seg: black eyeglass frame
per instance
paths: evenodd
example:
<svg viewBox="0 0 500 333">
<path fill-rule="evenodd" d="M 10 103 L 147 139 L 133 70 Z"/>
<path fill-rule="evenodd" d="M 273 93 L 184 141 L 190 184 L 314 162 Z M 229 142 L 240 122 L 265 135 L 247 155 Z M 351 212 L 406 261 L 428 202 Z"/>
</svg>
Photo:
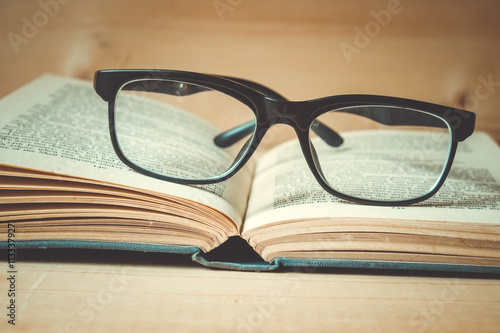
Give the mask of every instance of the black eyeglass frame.
<svg viewBox="0 0 500 333">
<path fill-rule="evenodd" d="M 288 124 L 295 130 L 304 156 L 309 167 L 315 178 L 324 190 L 333 195 L 342 199 L 362 204 L 385 206 L 408 205 L 423 201 L 431 197 L 440 189 L 448 175 L 455 155 L 458 143 L 464 140 L 473 133 L 475 124 L 475 113 L 446 106 L 420 101 L 395 97 L 359 94 L 330 96 L 306 101 L 290 101 L 271 89 L 249 80 L 231 77 L 173 70 L 151 70 L 127 69 L 125 70 L 100 70 L 95 73 L 94 82 L 95 91 L 104 101 L 108 102 L 108 111 L 109 129 L 114 150 L 123 163 L 140 173 L 159 179 L 180 184 L 201 185 L 216 183 L 226 180 L 239 171 L 251 157 L 270 127 L 276 124 Z M 146 80 L 160 80 L 177 81 L 209 88 L 223 93 L 245 104 L 254 112 L 256 119 L 256 126 L 251 137 L 245 146 L 245 152 L 225 173 L 215 178 L 191 180 L 179 179 L 155 173 L 140 167 L 128 160 L 120 149 L 115 129 L 115 100 L 118 93 L 126 83 Z M 311 124 L 316 118 L 324 113 L 338 109 L 352 106 L 385 106 L 422 111 L 441 118 L 449 127 L 451 134 L 451 145 L 449 155 L 440 179 L 430 191 L 424 195 L 416 198 L 398 201 L 381 201 L 357 198 L 338 192 L 330 187 L 324 178 L 311 145 L 309 132 Z"/>
</svg>

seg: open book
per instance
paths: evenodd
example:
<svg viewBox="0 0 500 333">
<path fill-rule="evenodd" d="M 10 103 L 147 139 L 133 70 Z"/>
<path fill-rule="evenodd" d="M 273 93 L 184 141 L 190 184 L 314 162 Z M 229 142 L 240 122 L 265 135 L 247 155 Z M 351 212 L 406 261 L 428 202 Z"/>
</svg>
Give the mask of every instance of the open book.
<svg viewBox="0 0 500 333">
<path fill-rule="evenodd" d="M 486 133 L 476 133 L 460 145 L 450 175 L 437 195 L 416 205 L 401 207 L 385 207 L 361 205 L 343 201 L 328 194 L 315 181 L 306 164 L 296 140 L 283 143 L 264 153 L 230 179 L 213 185 L 189 186 L 171 183 L 145 176 L 131 170 L 120 161 L 113 150 L 108 132 L 107 106 L 94 91 L 90 82 L 49 75 L 44 75 L 0 101 L 0 217 L 1 247 L 8 248 L 7 233 L 11 230 L 16 248 L 90 248 L 182 253 L 192 255 L 193 259 L 205 265 L 238 269 L 270 270 L 282 265 L 418 269 L 450 271 L 500 272 L 500 148 Z M 239 256 L 240 252 L 235 245 L 249 244 L 260 257 Z M 172 121 L 182 124 L 184 115 L 180 111 Z M 353 132 L 348 135 L 365 136 L 364 132 Z M 393 142 L 400 142 L 407 137 L 402 135 Z"/>
</svg>

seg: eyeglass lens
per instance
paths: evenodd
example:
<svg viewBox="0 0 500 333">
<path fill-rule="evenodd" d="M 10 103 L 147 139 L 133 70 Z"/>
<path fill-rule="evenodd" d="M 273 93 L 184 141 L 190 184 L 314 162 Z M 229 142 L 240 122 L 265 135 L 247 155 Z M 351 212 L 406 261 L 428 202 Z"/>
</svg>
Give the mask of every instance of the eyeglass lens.
<svg viewBox="0 0 500 333">
<path fill-rule="evenodd" d="M 316 157 L 315 162 L 324 179 L 330 187 L 338 192 L 361 199 L 383 201 L 395 201 L 415 199 L 424 195 L 433 189 L 440 178 L 448 160 L 451 144 L 451 133 L 445 121 L 438 117 L 422 111 L 386 106 L 357 106 L 343 108 L 324 113 L 311 123 L 311 129 L 321 124 L 336 130 L 343 139 L 342 144 L 335 146 L 327 144 L 316 135 L 314 131 L 310 131 L 310 144 Z"/>
<path fill-rule="evenodd" d="M 236 165 L 241 158 L 253 133 L 253 129 L 247 133 L 246 137 L 227 147 L 219 147 L 214 142 L 214 138 L 222 132 L 255 120 L 255 114 L 247 105 L 221 92 L 190 83 L 176 81 L 148 79 L 129 82 L 120 89 L 116 97 L 114 119 L 116 138 L 121 151 L 129 161 L 142 168 L 157 174 L 185 180 L 212 179 L 217 178 Z"/>
</svg>

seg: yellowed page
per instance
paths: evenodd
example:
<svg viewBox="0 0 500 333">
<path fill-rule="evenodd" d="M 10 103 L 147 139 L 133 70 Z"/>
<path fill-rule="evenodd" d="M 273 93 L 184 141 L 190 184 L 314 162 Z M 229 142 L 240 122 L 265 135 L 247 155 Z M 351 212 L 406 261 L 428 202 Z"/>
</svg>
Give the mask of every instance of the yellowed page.
<svg viewBox="0 0 500 333">
<path fill-rule="evenodd" d="M 108 130 L 107 105 L 94 91 L 89 82 L 65 78 L 47 74 L 34 81 L 0 101 L 0 164 L 101 181 L 164 194 L 191 200 L 213 208 L 228 216 L 237 226 L 241 224 L 251 180 L 251 166 L 240 171 L 236 176 L 225 182 L 208 186 L 188 186 L 175 184 L 145 176 L 131 170 L 120 161 L 113 150 Z M 177 122 L 183 122 L 180 115 Z"/>
<path fill-rule="evenodd" d="M 465 141 L 460 143 L 451 172 L 444 185 L 434 197 L 416 205 L 401 207 L 388 207 L 372 206 L 343 202 L 322 189 L 313 177 L 295 140 L 279 146 L 265 154 L 258 163 L 255 175 L 243 232 L 268 224 L 281 221 L 320 218 L 337 218 L 348 217 L 382 219 L 440 221 L 494 223 L 500 223 L 500 148 L 486 133 L 476 133 Z"/>
</svg>

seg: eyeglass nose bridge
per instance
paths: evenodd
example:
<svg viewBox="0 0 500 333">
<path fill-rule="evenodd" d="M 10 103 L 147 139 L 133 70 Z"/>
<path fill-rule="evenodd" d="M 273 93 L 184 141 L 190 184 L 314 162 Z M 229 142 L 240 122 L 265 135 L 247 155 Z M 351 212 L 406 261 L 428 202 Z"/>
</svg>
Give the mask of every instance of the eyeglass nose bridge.
<svg viewBox="0 0 500 333">
<path fill-rule="evenodd" d="M 260 124 L 267 124 L 269 127 L 276 124 L 283 124 L 288 125 L 295 129 L 295 130 L 306 131 L 308 126 L 308 112 L 304 112 L 304 102 L 298 102 L 282 100 L 277 100 L 265 96 L 262 108 L 264 112 L 259 115 L 258 122 Z"/>
</svg>

